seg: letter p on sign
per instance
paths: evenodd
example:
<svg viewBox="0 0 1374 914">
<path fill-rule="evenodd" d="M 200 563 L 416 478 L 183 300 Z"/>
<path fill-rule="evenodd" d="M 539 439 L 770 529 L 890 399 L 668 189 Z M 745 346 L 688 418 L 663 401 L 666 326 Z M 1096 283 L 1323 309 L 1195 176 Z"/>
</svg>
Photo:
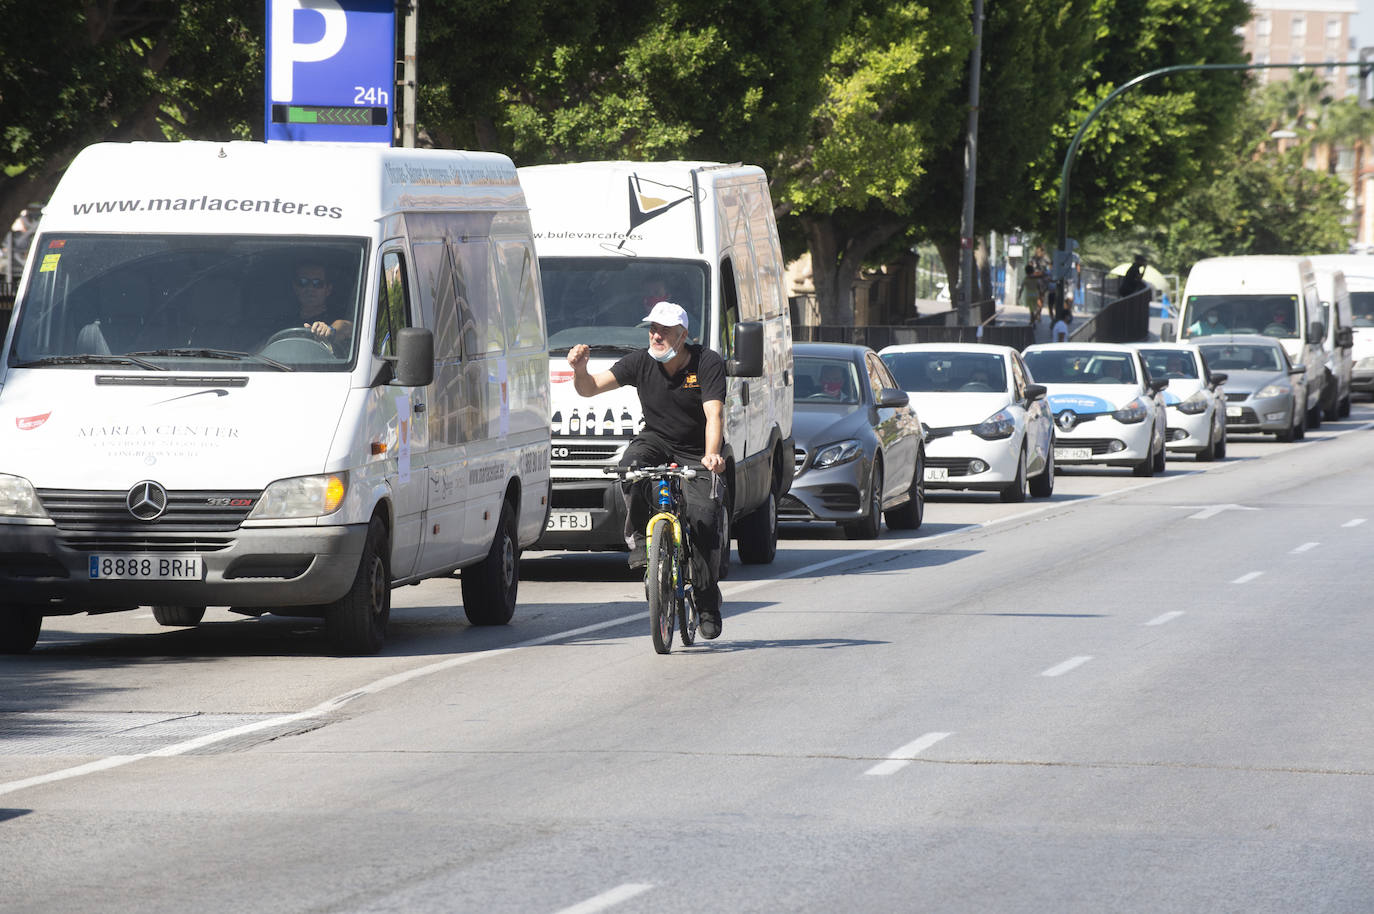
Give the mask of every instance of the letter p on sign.
<svg viewBox="0 0 1374 914">
<path fill-rule="evenodd" d="M 272 0 L 270 6 L 272 41 L 271 76 L 272 100 L 278 102 L 291 102 L 294 98 L 294 66 L 297 62 L 312 63 L 328 60 L 342 50 L 347 36 L 347 16 L 337 0 Z M 311 11 L 319 16 L 323 24 L 323 33 L 313 40 L 300 42 L 295 30 L 297 10 Z"/>
</svg>

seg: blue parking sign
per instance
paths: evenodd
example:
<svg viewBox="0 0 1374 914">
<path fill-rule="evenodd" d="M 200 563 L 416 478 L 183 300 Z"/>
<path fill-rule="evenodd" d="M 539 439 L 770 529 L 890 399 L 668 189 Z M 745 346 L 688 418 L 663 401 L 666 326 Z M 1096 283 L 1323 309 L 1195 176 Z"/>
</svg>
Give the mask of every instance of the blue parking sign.
<svg viewBox="0 0 1374 914">
<path fill-rule="evenodd" d="M 270 141 L 392 142 L 396 64 L 394 0 L 267 0 L 265 138 Z"/>
</svg>

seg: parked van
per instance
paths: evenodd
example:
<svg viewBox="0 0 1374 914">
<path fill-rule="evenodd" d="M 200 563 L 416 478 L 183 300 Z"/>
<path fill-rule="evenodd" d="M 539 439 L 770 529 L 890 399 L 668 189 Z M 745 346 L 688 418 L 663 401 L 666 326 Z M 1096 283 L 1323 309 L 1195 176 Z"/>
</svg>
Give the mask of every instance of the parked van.
<svg viewBox="0 0 1374 914">
<path fill-rule="evenodd" d="M 354 145 L 185 142 L 100 144 L 77 155 L 49 202 L 22 282 L 0 372 L 0 446 L 7 457 L 0 480 L 0 651 L 31 649 L 44 616 L 151 607 L 164 625 L 195 625 L 209 606 L 322 618 L 334 646 L 345 652 L 376 652 L 383 643 L 393 587 L 461 569 L 464 610 L 474 624 L 503 624 L 512 617 L 518 588 L 517 556 L 542 531 L 548 507 L 549 404 L 546 333 L 528 214 L 513 164 L 503 155 Z"/>
<path fill-rule="evenodd" d="M 756 166 L 690 162 L 594 162 L 520 168 L 538 247 L 548 321 L 553 405 L 553 508 L 540 546 L 564 549 L 625 549 L 623 499 L 602 469 L 615 465 L 643 422 L 636 389 L 622 388 L 587 399 L 576 394 L 566 356 L 570 347 L 583 342 L 592 346 L 591 372 L 606 370 L 625 353 L 647 346 L 646 314 L 654 301 L 671 299 L 688 311 L 691 337 L 725 356 L 728 376 L 724 436 L 729 512 L 740 559 L 747 563 L 771 563 L 776 550 L 778 501 L 790 486 L 793 465 L 791 327 L 784 285 L 784 266 L 765 174 Z"/>
<path fill-rule="evenodd" d="M 1327 332 L 1328 365 L 1338 391 L 1334 397 L 1328 396 L 1326 414 L 1329 419 L 1348 416 L 1350 412 L 1350 396 L 1353 390 L 1355 347 L 1356 301 L 1362 301 L 1367 305 L 1374 300 L 1374 257 L 1367 255 L 1319 255 L 1310 258 L 1317 270 L 1328 325 Z"/>
<path fill-rule="evenodd" d="M 1279 339 L 1293 364 L 1304 368 L 1307 391 L 1306 427 L 1315 428 L 1321 424 L 1327 361 L 1325 345 L 1327 335 L 1315 271 L 1309 258 L 1275 255 L 1251 255 L 1209 258 L 1197 262 L 1189 273 L 1180 310 L 1177 339 L 1199 343 L 1198 337 L 1219 334 L 1261 334 Z M 1171 341 L 1173 329 L 1166 323 L 1160 336 Z"/>
</svg>

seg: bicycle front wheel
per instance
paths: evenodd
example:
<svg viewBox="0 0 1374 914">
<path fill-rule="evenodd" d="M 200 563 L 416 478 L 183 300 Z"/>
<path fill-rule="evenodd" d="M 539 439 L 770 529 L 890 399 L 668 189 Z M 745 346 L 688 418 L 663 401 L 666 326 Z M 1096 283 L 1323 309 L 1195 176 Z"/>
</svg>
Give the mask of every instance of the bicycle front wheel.
<svg viewBox="0 0 1374 914">
<path fill-rule="evenodd" d="M 651 528 L 647 559 L 647 569 L 646 586 L 653 643 L 657 653 L 666 654 L 671 648 L 676 606 L 675 548 L 671 523 L 665 519 L 658 519 Z"/>
</svg>

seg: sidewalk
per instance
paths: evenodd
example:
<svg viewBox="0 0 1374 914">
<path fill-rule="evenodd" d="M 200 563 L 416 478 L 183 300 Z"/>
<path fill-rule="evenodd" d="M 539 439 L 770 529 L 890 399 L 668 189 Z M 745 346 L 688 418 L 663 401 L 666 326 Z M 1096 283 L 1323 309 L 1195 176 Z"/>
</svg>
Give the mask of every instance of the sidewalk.
<svg viewBox="0 0 1374 914">
<path fill-rule="evenodd" d="M 1025 325 L 1029 323 L 1029 310 L 1022 305 L 1016 304 L 1000 308 L 995 320 L 1001 325 Z M 1053 321 L 1048 319 L 1043 312 L 1035 327 L 1035 343 L 1052 342 L 1052 336 Z M 1070 323 L 1070 334 L 1087 322 L 1087 317 L 1075 312 Z"/>
</svg>

